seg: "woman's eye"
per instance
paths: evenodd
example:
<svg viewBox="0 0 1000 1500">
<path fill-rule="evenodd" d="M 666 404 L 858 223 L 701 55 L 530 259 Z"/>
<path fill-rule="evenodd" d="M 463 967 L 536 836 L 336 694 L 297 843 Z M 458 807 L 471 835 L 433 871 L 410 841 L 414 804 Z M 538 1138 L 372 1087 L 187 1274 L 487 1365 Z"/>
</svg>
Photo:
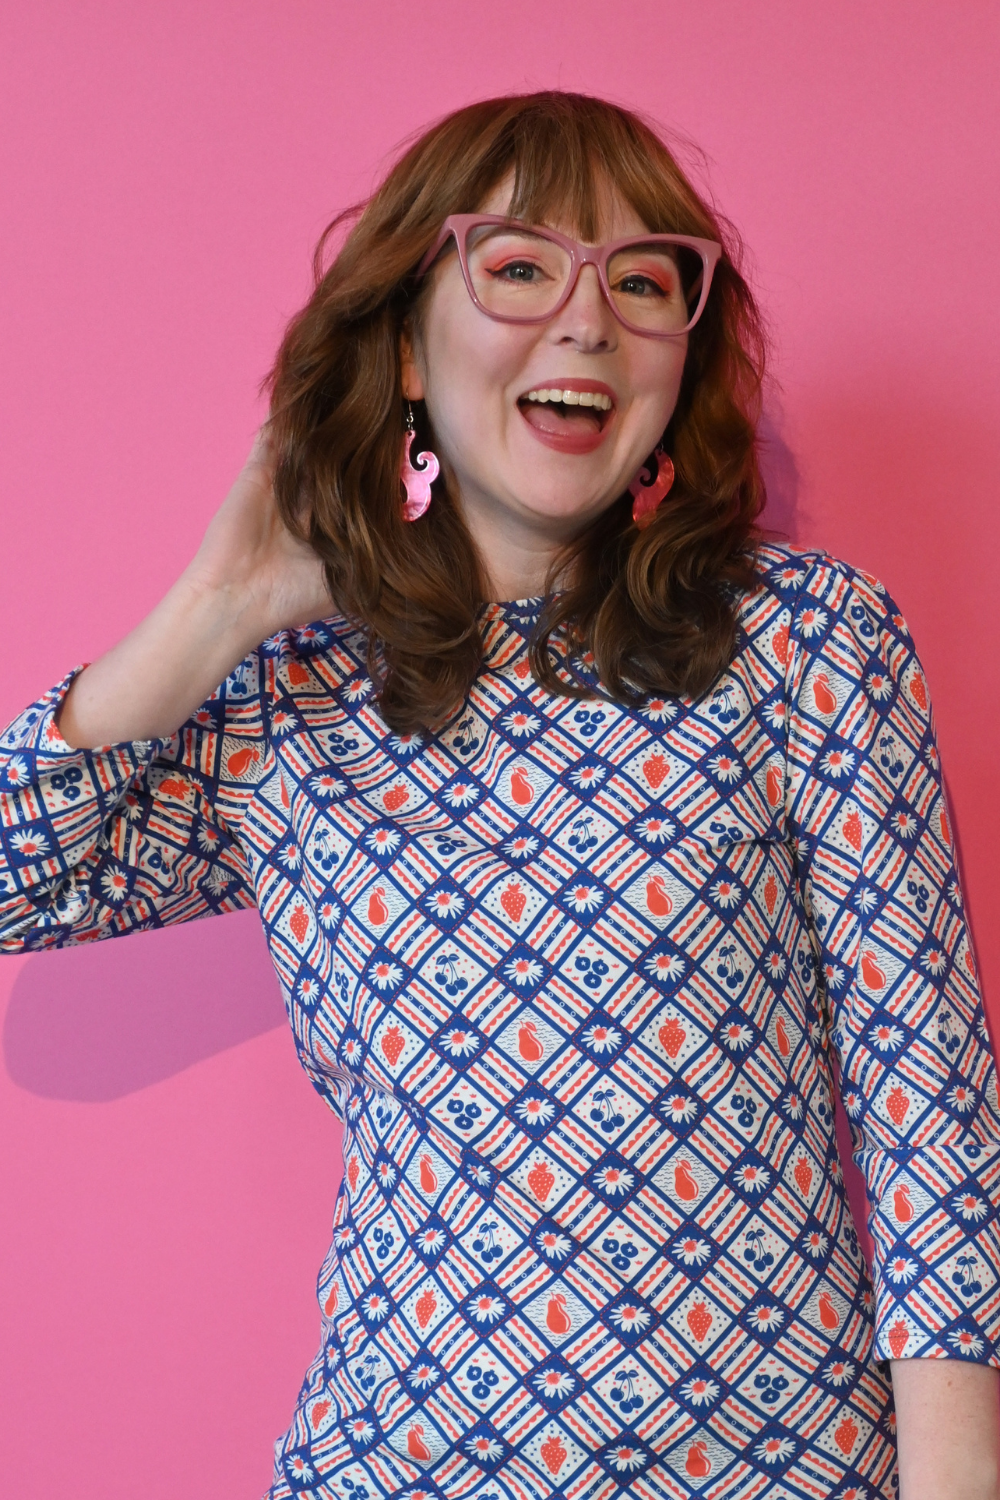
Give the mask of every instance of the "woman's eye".
<svg viewBox="0 0 1000 1500">
<path fill-rule="evenodd" d="M 664 297 L 670 295 L 669 290 L 661 286 L 649 277 L 634 274 L 623 278 L 618 284 L 616 289 L 629 296 L 645 296 Z"/>
<path fill-rule="evenodd" d="M 491 275 L 498 279 L 506 279 L 519 282 L 530 282 L 536 279 L 540 269 L 535 265 L 526 261 L 513 261 L 491 271 Z"/>
</svg>

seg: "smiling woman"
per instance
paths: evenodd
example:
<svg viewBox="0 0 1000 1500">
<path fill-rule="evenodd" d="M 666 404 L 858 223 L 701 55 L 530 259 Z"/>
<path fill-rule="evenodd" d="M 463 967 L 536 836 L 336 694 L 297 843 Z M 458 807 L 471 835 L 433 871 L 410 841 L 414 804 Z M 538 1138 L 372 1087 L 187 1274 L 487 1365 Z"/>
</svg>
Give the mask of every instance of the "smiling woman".
<svg viewBox="0 0 1000 1500">
<path fill-rule="evenodd" d="M 925 679 L 903 618 L 881 582 L 822 553 L 762 544 L 754 429 L 763 363 L 759 320 L 726 231 L 644 123 L 600 100 L 550 94 L 489 101 L 448 118 L 412 146 L 363 210 L 281 347 L 272 377 L 273 416 L 188 569 L 147 619 L 109 654 L 61 682 L 0 735 L 0 941 L 7 952 L 41 949 L 257 906 L 304 1068 L 344 1127 L 344 1173 L 318 1289 L 322 1337 L 276 1457 L 270 1500 L 563 1500 L 865 1496 L 914 1500 L 997 1500 L 1000 1110 Z M 868 1189 L 875 1281 L 858 1249 L 833 1128 L 837 1078 Z"/>
<path fill-rule="evenodd" d="M 532 669 L 551 690 L 585 691 L 556 671 L 545 642 L 572 621 L 581 649 L 592 651 L 607 690 L 627 702 L 639 691 L 701 692 L 731 654 L 735 626 L 730 590 L 747 586 L 747 545 L 764 498 L 754 443 L 765 347 L 758 312 L 740 271 L 738 238 L 704 203 L 659 138 L 640 119 L 597 100 L 547 94 L 483 102 L 451 115 L 409 149 L 368 203 L 337 218 L 326 235 L 357 219 L 329 270 L 317 251 L 317 289 L 282 344 L 271 380 L 276 495 L 283 515 L 323 557 L 331 592 L 348 614 L 371 623 L 371 667 L 383 681 L 381 707 L 393 727 L 416 730 L 447 719 L 482 664 L 477 612 L 484 600 L 555 589 L 531 642 Z M 398 502 L 398 455 L 404 420 L 403 394 L 416 401 L 419 442 L 443 461 L 432 504 L 418 526 L 405 526 Z M 660 444 L 676 475 L 669 504 L 641 531 L 632 523 L 630 480 Z"/>
</svg>

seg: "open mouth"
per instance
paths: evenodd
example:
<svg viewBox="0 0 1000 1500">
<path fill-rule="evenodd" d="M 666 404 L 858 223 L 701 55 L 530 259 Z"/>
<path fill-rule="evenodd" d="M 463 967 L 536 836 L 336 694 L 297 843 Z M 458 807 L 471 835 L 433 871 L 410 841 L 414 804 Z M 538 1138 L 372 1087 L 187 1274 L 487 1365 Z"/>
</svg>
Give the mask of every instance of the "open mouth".
<svg viewBox="0 0 1000 1500">
<path fill-rule="evenodd" d="M 609 389 L 589 385 L 583 389 L 581 384 L 570 386 L 544 386 L 533 388 L 520 397 L 517 404 L 527 423 L 542 441 L 568 451 L 588 451 L 599 443 L 615 409 L 615 401 Z"/>
</svg>

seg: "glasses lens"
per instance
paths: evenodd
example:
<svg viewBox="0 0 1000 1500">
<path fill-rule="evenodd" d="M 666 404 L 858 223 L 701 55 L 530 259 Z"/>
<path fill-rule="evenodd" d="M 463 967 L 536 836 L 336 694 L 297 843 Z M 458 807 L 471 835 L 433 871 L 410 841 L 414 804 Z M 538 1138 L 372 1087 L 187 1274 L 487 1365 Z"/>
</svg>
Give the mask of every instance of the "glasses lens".
<svg viewBox="0 0 1000 1500">
<path fill-rule="evenodd" d="M 701 292 L 704 270 L 701 254 L 687 246 L 637 242 L 615 252 L 609 261 L 607 271 L 608 282 L 619 313 L 626 322 L 637 328 L 657 333 L 679 333 L 687 327 L 697 307 Z"/>
<path fill-rule="evenodd" d="M 505 318 L 522 319 L 544 318 L 556 305 L 565 288 L 570 272 L 571 261 L 567 252 L 558 244 L 528 230 L 498 226 L 482 226 L 471 231 L 466 243 L 467 262 L 476 295 L 486 311 Z"/>
</svg>

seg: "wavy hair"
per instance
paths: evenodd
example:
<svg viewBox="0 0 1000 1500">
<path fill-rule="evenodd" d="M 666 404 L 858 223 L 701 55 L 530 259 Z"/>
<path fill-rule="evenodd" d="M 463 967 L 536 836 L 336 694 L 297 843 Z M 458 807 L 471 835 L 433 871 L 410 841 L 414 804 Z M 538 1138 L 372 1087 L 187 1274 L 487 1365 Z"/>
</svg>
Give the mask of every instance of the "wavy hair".
<svg viewBox="0 0 1000 1500">
<path fill-rule="evenodd" d="M 314 256 L 315 291 L 287 329 L 266 384 L 271 398 L 270 430 L 276 453 L 275 494 L 282 518 L 320 555 L 336 608 L 367 632 L 369 664 L 383 717 L 396 733 L 439 727 L 459 708 L 482 662 L 481 625 L 486 573 L 456 498 L 439 478 L 429 512 L 415 525 L 402 521 L 399 464 L 405 422 L 399 347 L 401 331 L 419 321 L 421 291 L 414 272 L 449 213 L 476 212 L 499 182 L 512 175 L 511 217 L 537 222 L 562 216 L 588 242 L 596 238 L 602 187 L 611 185 L 652 231 L 681 233 L 719 240 L 724 247 L 704 313 L 691 333 L 678 402 L 662 440 L 676 467 L 675 487 L 646 530 L 633 526 L 630 495 L 621 496 L 552 561 L 545 602 L 529 646 L 534 678 L 549 690 L 575 697 L 594 693 L 571 668 L 574 656 L 588 653 L 606 696 L 628 703 L 643 695 L 698 695 L 709 687 L 731 660 L 736 634 L 734 599 L 750 585 L 764 493 L 755 439 L 764 370 L 765 342 L 761 318 L 740 268 L 739 238 L 699 195 L 659 136 L 636 114 L 594 97 L 549 91 L 477 102 L 448 116 L 412 143 L 367 202 L 341 213 L 326 229 Z M 421 403 L 418 437 L 432 447 L 433 434 Z M 323 264 L 332 236 L 348 230 L 330 265 Z"/>
</svg>

